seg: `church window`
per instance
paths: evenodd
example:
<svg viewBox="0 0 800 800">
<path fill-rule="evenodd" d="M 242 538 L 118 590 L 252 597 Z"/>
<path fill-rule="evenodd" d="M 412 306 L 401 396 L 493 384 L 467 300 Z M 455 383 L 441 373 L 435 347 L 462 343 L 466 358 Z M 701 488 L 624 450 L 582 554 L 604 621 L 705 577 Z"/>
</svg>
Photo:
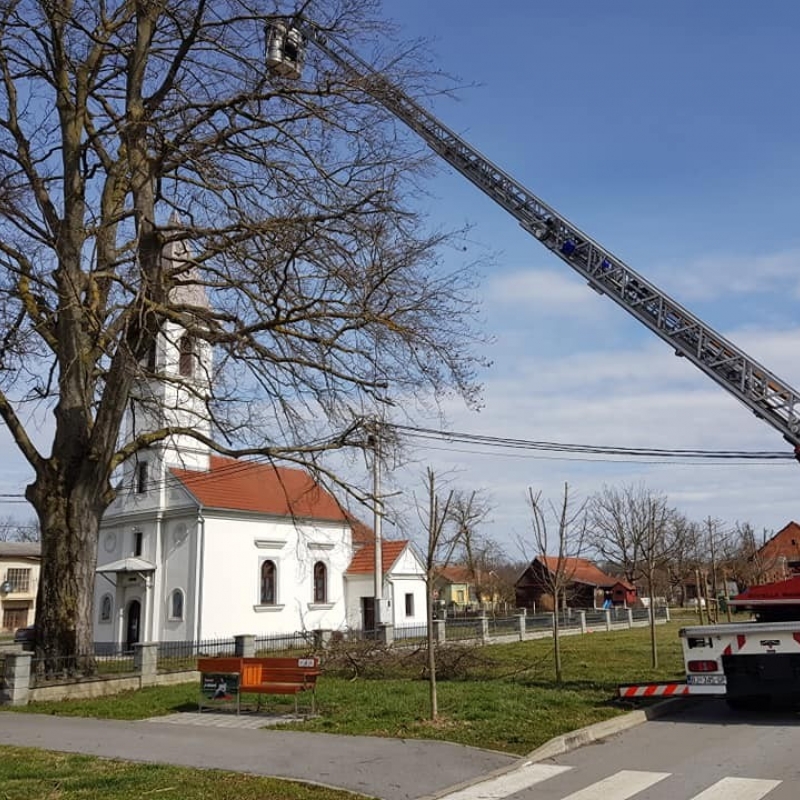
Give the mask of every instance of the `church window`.
<svg viewBox="0 0 800 800">
<path fill-rule="evenodd" d="M 327 567 L 322 561 L 314 563 L 314 603 L 319 604 L 327 603 Z"/>
<path fill-rule="evenodd" d="M 112 618 L 112 611 L 113 605 L 111 595 L 105 594 L 101 599 L 99 616 L 100 622 L 105 623 L 110 622 Z"/>
<path fill-rule="evenodd" d="M 179 372 L 182 377 L 193 377 L 195 369 L 196 345 L 196 340 L 187 333 L 180 339 L 179 348 Z"/>
<path fill-rule="evenodd" d="M 136 490 L 138 494 L 145 494 L 148 490 L 148 462 L 142 461 L 137 463 L 136 476 Z"/>
<path fill-rule="evenodd" d="M 271 560 L 265 560 L 261 566 L 260 604 L 265 605 L 275 605 L 277 601 L 276 595 L 277 573 L 275 562 Z"/>
<path fill-rule="evenodd" d="M 154 341 L 148 350 L 146 365 L 148 371 L 152 373 L 156 371 L 157 363 L 157 345 L 155 341 Z"/>
<path fill-rule="evenodd" d="M 174 620 L 182 620 L 184 615 L 184 597 L 183 593 L 180 589 L 176 589 L 171 593 L 170 600 L 170 618 Z"/>
</svg>

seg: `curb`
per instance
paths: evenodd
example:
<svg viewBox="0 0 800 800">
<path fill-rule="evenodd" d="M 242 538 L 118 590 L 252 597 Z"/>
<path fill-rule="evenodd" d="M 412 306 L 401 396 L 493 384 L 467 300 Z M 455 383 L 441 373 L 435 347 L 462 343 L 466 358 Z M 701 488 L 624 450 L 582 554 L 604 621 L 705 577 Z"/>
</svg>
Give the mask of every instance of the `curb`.
<svg viewBox="0 0 800 800">
<path fill-rule="evenodd" d="M 587 726 L 583 728 L 555 737 L 534 750 L 525 759 L 530 762 L 536 762 L 555 757 L 588 744 L 600 741 L 613 735 L 629 729 L 652 719 L 656 719 L 669 713 L 677 707 L 686 705 L 686 699 L 681 697 L 669 699 L 646 709 L 632 711 L 627 714 Z"/>
</svg>

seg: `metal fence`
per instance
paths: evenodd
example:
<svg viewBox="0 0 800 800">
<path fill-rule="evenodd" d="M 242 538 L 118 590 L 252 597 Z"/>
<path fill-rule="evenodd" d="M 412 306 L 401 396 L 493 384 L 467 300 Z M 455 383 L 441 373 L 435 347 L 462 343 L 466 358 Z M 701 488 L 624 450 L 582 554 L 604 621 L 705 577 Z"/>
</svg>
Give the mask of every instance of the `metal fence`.
<svg viewBox="0 0 800 800">
<path fill-rule="evenodd" d="M 128 649 L 119 646 L 115 648 L 106 643 L 97 643 L 94 658 L 80 659 L 74 656 L 53 658 L 49 657 L 31 658 L 30 688 L 54 684 L 102 680 L 129 675 L 135 675 L 137 671 L 134 661 L 134 653 Z"/>
<path fill-rule="evenodd" d="M 281 653 L 308 652 L 314 649 L 317 644 L 313 632 L 306 631 L 285 634 L 255 637 L 255 648 L 256 656 L 262 656 L 269 653 Z"/>
<path fill-rule="evenodd" d="M 467 639 L 479 639 L 482 635 L 482 621 L 479 619 L 448 619 L 445 626 L 446 636 L 446 640 L 451 641 Z"/>
<path fill-rule="evenodd" d="M 487 621 L 488 625 L 488 631 L 490 636 L 496 636 L 511 635 L 519 632 L 519 617 L 489 617 Z"/>
<path fill-rule="evenodd" d="M 158 642 L 157 657 L 158 670 L 162 672 L 169 672 L 196 669 L 196 658 L 206 656 L 235 656 L 235 641 L 231 638 L 194 641 L 188 641 Z"/>
<path fill-rule="evenodd" d="M 415 642 L 423 642 L 427 640 L 427 625 L 408 625 L 404 626 L 396 626 L 393 630 L 394 640 L 398 642 L 410 643 Z"/>
</svg>

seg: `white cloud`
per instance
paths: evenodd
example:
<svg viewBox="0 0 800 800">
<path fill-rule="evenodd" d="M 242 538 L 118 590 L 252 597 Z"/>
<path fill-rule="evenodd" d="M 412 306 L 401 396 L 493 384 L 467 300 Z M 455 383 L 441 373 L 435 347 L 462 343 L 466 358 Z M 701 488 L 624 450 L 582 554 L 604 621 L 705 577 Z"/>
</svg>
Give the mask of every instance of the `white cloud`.
<svg viewBox="0 0 800 800">
<path fill-rule="evenodd" d="M 595 319 L 606 316 L 604 303 L 591 303 L 591 294 L 587 294 L 588 287 L 577 274 L 567 270 L 558 270 L 521 268 L 510 272 L 506 271 L 494 277 L 487 284 L 486 301 L 512 311 L 519 308 L 529 312 L 534 310 L 539 314 L 556 314 L 584 319 L 588 316 Z"/>
<path fill-rule="evenodd" d="M 681 262 L 656 263 L 651 271 L 653 279 L 662 281 L 676 297 L 691 300 L 717 300 L 725 294 L 765 294 L 778 291 L 794 297 L 800 297 L 800 249 L 788 249 L 777 252 L 749 255 L 719 253 L 707 255 Z"/>
</svg>

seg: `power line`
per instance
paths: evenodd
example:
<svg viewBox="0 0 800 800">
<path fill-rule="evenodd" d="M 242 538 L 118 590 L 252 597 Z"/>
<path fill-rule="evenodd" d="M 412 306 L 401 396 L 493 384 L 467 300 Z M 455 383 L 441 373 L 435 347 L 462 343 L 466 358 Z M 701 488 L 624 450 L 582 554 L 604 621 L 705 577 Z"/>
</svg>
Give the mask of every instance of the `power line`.
<svg viewBox="0 0 800 800">
<path fill-rule="evenodd" d="M 746 451 L 631 447 L 529 440 L 452 431 L 446 431 L 430 428 L 391 424 L 387 425 L 408 438 L 415 439 L 444 441 L 450 443 L 516 450 L 557 452 L 627 457 L 635 460 L 644 458 L 702 460 L 717 461 L 721 460 L 776 461 L 790 460 L 794 458 L 793 453 L 776 451 Z"/>
<path fill-rule="evenodd" d="M 471 455 L 484 456 L 491 455 L 496 457 L 548 461 L 559 461 L 589 463 L 628 464 L 636 464 L 662 466 L 721 467 L 723 463 L 712 459 L 696 460 L 661 459 L 642 457 L 634 458 L 621 456 L 617 457 L 598 455 L 549 455 L 543 452 L 530 451 L 526 452 L 514 452 L 501 450 L 488 453 L 486 449 L 467 449 L 459 447 L 452 447 L 432 445 L 426 445 L 426 449 L 435 451 Z M 752 459 L 742 462 L 735 459 L 728 459 L 724 465 L 734 466 L 743 463 L 747 463 L 751 466 L 765 467 L 782 465 L 785 460 L 765 460 L 754 464 Z"/>
<path fill-rule="evenodd" d="M 468 450 L 462 448 L 427 446 L 432 449 L 476 455 L 487 455 L 487 449 L 502 451 L 494 454 L 509 457 L 585 462 L 662 464 L 683 465 L 703 463 L 713 465 L 726 461 L 732 462 L 739 461 L 772 463 L 793 460 L 794 454 L 781 451 L 750 451 L 647 448 L 531 440 L 385 423 L 385 427 L 396 431 L 400 436 L 413 440 L 441 442 L 452 445 L 467 445 L 479 448 Z M 191 476 L 191 483 L 195 485 L 216 481 L 222 475 L 227 477 L 250 469 L 252 465 L 280 467 L 280 460 L 269 456 L 257 456 L 240 460 L 225 456 L 220 456 L 233 462 L 218 466 L 214 471 L 198 471 Z M 22 493 L 0 493 L 0 503 L 28 503 Z M 175 484 L 169 479 L 154 481 L 149 486 L 153 489 Z M 571 455 L 556 456 L 534 455 L 538 453 L 562 453 Z M 301 465 L 293 464 L 287 468 L 304 469 Z M 180 470 L 190 473 L 194 470 Z"/>
</svg>

